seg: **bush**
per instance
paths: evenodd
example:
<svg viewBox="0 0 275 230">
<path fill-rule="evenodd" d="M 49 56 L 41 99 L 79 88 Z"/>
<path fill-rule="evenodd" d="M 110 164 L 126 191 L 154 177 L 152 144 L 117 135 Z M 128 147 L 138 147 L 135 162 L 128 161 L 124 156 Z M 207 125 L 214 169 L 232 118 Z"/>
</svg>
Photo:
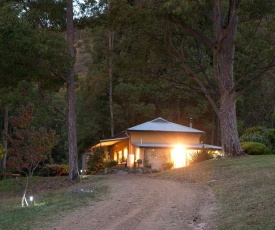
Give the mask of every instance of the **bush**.
<svg viewBox="0 0 275 230">
<path fill-rule="evenodd" d="M 240 141 L 243 142 L 257 142 L 262 144 L 268 147 L 270 147 L 271 144 L 268 138 L 265 136 L 259 133 L 248 133 L 250 134 L 245 134 L 240 137 Z"/>
<path fill-rule="evenodd" d="M 241 142 L 241 146 L 244 152 L 250 155 L 262 155 L 269 154 L 270 152 L 269 148 L 263 144 L 258 142 Z"/>
<path fill-rule="evenodd" d="M 270 152 L 275 154 L 275 129 L 268 129 L 264 127 L 258 126 L 254 127 L 253 127 L 246 129 L 245 134 L 241 136 L 240 140 L 242 141 L 240 142 L 258 142 L 263 144 L 269 148 Z"/>
<path fill-rule="evenodd" d="M 105 166 L 107 167 L 105 168 L 109 168 L 116 167 L 118 164 L 118 162 L 114 160 L 108 162 L 106 162 Z"/>
<path fill-rule="evenodd" d="M 5 179 L 11 176 L 12 173 L 9 169 L 0 167 L 0 180 Z"/>
<path fill-rule="evenodd" d="M 69 174 L 69 165 L 64 165 L 52 164 L 48 164 L 44 166 L 44 167 L 39 170 L 38 175 L 39 176 L 64 176 Z"/>
<path fill-rule="evenodd" d="M 271 144 L 272 148 L 272 153 L 275 154 L 275 129 L 268 129 L 267 132 L 267 136 Z"/>
<path fill-rule="evenodd" d="M 93 174 L 103 169 L 105 169 L 106 161 L 106 155 L 103 148 L 97 148 L 90 156 L 89 160 L 87 164 L 87 170 Z"/>
<path fill-rule="evenodd" d="M 189 164 L 194 164 L 214 158 L 214 153 L 206 149 L 202 149 L 201 151 L 197 151 L 196 153 L 191 154 L 191 161 L 190 159 Z"/>
<path fill-rule="evenodd" d="M 265 129 L 264 127 L 260 126 L 255 126 L 253 127 L 248 128 L 245 130 L 245 134 L 256 133 L 263 133 Z"/>
<path fill-rule="evenodd" d="M 167 162 L 162 164 L 163 170 L 169 170 L 173 168 L 174 164 L 170 162 Z"/>
</svg>

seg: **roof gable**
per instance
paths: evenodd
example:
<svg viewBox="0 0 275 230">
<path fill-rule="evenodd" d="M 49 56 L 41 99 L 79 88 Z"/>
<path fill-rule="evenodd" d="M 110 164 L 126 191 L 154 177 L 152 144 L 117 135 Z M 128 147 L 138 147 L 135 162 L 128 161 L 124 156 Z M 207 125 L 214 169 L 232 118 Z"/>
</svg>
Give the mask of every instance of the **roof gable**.
<svg viewBox="0 0 275 230">
<path fill-rule="evenodd" d="M 168 121 L 160 117 L 153 120 L 127 129 L 129 131 L 149 131 L 168 132 L 175 132 L 194 133 L 204 133 L 204 132 L 193 128 L 181 125 L 171 122 Z"/>
</svg>

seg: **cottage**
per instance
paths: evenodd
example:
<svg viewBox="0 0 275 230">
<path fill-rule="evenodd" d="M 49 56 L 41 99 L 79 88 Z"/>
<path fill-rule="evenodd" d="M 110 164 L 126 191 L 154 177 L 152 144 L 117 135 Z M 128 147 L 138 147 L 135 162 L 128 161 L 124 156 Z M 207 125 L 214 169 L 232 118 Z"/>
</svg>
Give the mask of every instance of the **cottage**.
<svg viewBox="0 0 275 230">
<path fill-rule="evenodd" d="M 129 128 L 121 134 L 111 139 L 102 140 L 97 144 L 91 147 L 88 152 L 92 152 L 96 148 L 105 146 L 109 160 L 115 160 L 120 164 L 124 164 L 130 167 L 148 167 L 152 169 L 160 170 L 166 163 L 170 163 L 175 168 L 187 166 L 192 153 L 202 149 L 203 148 L 210 149 L 217 152 L 221 152 L 221 147 L 201 143 L 201 136 L 204 132 L 193 128 L 170 122 L 162 118 L 158 118 L 151 121 Z M 83 156 L 83 169 L 86 169 L 87 153 L 86 152 Z"/>
</svg>

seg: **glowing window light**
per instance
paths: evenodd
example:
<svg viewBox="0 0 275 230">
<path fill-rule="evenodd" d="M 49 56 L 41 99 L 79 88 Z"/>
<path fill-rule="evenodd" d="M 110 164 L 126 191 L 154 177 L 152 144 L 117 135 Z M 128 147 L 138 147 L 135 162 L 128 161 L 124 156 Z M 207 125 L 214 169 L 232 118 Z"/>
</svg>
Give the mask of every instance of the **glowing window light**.
<svg viewBox="0 0 275 230">
<path fill-rule="evenodd" d="M 174 163 L 174 168 L 176 168 L 185 167 L 187 162 L 186 161 L 186 151 L 184 146 L 182 145 L 176 145 L 173 150 L 172 148 L 171 156 L 172 160 Z"/>
<path fill-rule="evenodd" d="M 124 156 L 123 156 L 126 160 L 128 156 L 128 151 L 127 147 L 125 147 L 123 153 Z"/>
<path fill-rule="evenodd" d="M 137 148 L 136 151 L 136 160 L 140 159 L 140 148 Z"/>
</svg>

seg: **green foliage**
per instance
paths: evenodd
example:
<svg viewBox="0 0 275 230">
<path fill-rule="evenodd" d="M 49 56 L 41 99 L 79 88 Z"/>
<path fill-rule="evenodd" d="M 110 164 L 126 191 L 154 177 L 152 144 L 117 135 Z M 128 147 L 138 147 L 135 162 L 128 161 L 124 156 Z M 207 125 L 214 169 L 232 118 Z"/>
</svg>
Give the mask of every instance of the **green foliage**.
<svg viewBox="0 0 275 230">
<path fill-rule="evenodd" d="M 248 128 L 245 130 L 245 134 L 257 133 L 261 133 L 262 132 L 264 128 L 261 126 L 255 126 L 253 127 Z"/>
<path fill-rule="evenodd" d="M 39 170 L 38 175 L 39 176 L 64 176 L 69 174 L 69 165 L 50 164 L 46 164 L 44 167 Z"/>
<path fill-rule="evenodd" d="M 257 132 L 250 132 L 252 133 L 245 134 L 240 137 L 240 141 L 243 142 L 257 142 L 262 144 L 268 147 L 271 147 L 271 145 L 268 138 L 265 136 Z"/>
<path fill-rule="evenodd" d="M 204 161 L 209 160 L 214 158 L 214 153 L 210 151 L 207 149 L 202 149 L 201 151 L 197 151 L 196 153 L 191 154 L 191 160 L 189 162 L 190 165 L 199 163 Z"/>
<path fill-rule="evenodd" d="M 163 163 L 162 166 L 163 170 L 169 170 L 173 168 L 174 164 L 171 162 L 165 162 L 167 163 Z"/>
<path fill-rule="evenodd" d="M 240 138 L 241 142 L 258 142 L 263 144 L 268 147 L 271 152 L 271 153 L 275 153 L 275 129 L 266 129 L 265 127 L 259 126 L 255 126 L 257 127 L 251 127 L 247 129 L 246 128 L 245 134 L 243 134 Z"/>
<path fill-rule="evenodd" d="M 87 164 L 87 168 L 89 172 L 93 174 L 105 168 L 106 162 L 106 156 L 105 152 L 103 148 L 96 148 L 94 151 L 90 156 L 89 160 Z"/>
<path fill-rule="evenodd" d="M 117 166 L 118 164 L 118 162 L 114 160 L 106 162 L 105 166 L 108 168 L 112 168 Z"/>
<path fill-rule="evenodd" d="M 268 147 L 261 143 L 257 142 L 241 142 L 241 146 L 244 152 L 250 155 L 263 155 L 268 154 L 270 153 L 270 149 Z"/>
<path fill-rule="evenodd" d="M 274 149 L 275 147 L 275 129 L 274 128 L 272 129 L 268 129 L 266 134 L 269 140 L 273 147 Z"/>
<path fill-rule="evenodd" d="M 0 161 L 2 159 L 7 152 L 8 151 L 4 149 L 2 144 L 0 142 Z"/>
<path fill-rule="evenodd" d="M 63 35 L 49 30 L 44 30 L 39 26 L 35 28 L 22 18 L 18 16 L 19 11 L 12 12 L 11 8 L 15 7 L 10 5 L 11 9 L 6 8 L 2 13 L 3 8 L 0 9 L 0 32 L 1 36 L 0 51 L 0 78 L 1 86 L 10 87 L 16 86 L 21 80 L 25 80 L 31 82 L 39 83 L 39 88 L 56 89 L 61 86 L 64 82 L 62 78 L 67 72 L 69 64 L 69 58 L 66 54 L 66 43 Z"/>
</svg>

